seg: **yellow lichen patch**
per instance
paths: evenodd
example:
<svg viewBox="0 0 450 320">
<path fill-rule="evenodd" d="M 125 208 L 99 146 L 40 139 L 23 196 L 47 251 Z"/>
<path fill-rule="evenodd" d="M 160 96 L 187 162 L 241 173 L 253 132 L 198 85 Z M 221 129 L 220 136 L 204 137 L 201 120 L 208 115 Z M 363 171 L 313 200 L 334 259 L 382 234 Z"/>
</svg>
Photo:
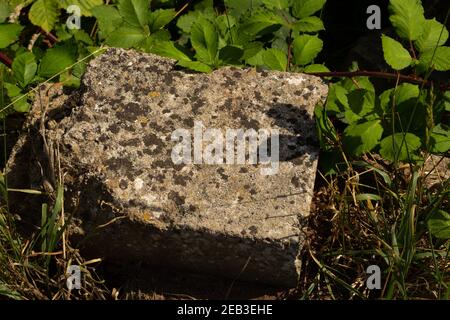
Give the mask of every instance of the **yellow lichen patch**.
<svg viewBox="0 0 450 320">
<path fill-rule="evenodd" d="M 161 95 L 160 92 L 156 91 L 152 91 L 148 93 L 148 96 L 152 98 L 159 97 Z"/>
<path fill-rule="evenodd" d="M 141 216 L 142 220 L 146 221 L 147 222 L 152 221 L 150 220 L 154 220 L 154 219 L 153 215 L 147 212 L 144 212 Z"/>
</svg>

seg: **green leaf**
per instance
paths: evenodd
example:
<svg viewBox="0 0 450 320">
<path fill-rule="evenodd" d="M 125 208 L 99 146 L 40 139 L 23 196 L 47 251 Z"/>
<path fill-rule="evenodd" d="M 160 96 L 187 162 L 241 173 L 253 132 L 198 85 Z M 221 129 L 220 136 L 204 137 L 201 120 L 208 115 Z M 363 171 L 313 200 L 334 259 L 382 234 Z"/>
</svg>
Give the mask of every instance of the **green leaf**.
<svg viewBox="0 0 450 320">
<path fill-rule="evenodd" d="M 375 92 L 375 89 L 369 78 L 370 77 L 355 77 L 351 79 L 348 78 L 342 79 L 343 87 L 346 88 L 349 92 L 357 89 L 366 89 L 366 90 Z"/>
<path fill-rule="evenodd" d="M 7 1 L 1 0 L 0 3 L 0 23 L 4 23 L 9 16 L 10 16 L 11 10 L 11 9 Z"/>
<path fill-rule="evenodd" d="M 429 19 L 425 21 L 423 32 L 421 36 L 415 41 L 415 45 L 417 49 L 421 52 L 423 52 L 445 44 L 449 36 L 449 33 L 445 26 L 440 23 L 434 19 Z"/>
<path fill-rule="evenodd" d="M 177 20 L 177 27 L 187 34 L 190 34 L 192 25 L 197 20 L 202 17 L 207 19 L 213 22 L 216 17 L 216 13 L 214 9 L 212 0 L 204 0 L 194 5 L 194 10 L 191 10 L 186 13 L 181 15 Z"/>
<path fill-rule="evenodd" d="M 395 159 L 399 161 L 404 161 L 409 159 L 415 151 L 421 146 L 421 142 L 420 138 L 410 132 L 405 134 L 401 133 L 396 133 L 383 139 L 380 144 L 381 148 L 380 153 L 384 158 L 391 161 L 395 161 Z"/>
<path fill-rule="evenodd" d="M 375 93 L 371 91 L 364 89 L 356 89 L 347 94 L 349 109 L 345 111 L 345 117 L 348 123 L 352 123 L 367 115 L 375 110 Z"/>
<path fill-rule="evenodd" d="M 252 42 L 245 44 L 244 49 L 243 59 L 247 59 L 252 57 L 256 55 L 259 52 L 264 51 L 262 42 L 254 41 L 256 42 Z"/>
<path fill-rule="evenodd" d="M 18 96 L 21 95 L 21 89 L 17 86 L 13 84 L 4 82 L 3 84 L 7 91 L 7 93 L 8 97 L 13 98 Z"/>
<path fill-rule="evenodd" d="M 321 9 L 324 5 L 326 1 L 327 0 L 295 0 L 293 4 L 292 10 L 294 16 L 300 19 L 303 18 L 310 16 Z"/>
<path fill-rule="evenodd" d="M 383 132 L 383 128 L 381 124 L 381 120 L 373 120 L 358 124 L 354 124 L 350 125 L 345 129 L 343 143 L 344 141 L 344 147 L 347 151 L 356 156 L 359 156 L 373 149 L 380 141 Z"/>
<path fill-rule="evenodd" d="M 433 212 L 427 223 L 430 233 L 437 238 L 442 239 L 450 239 L 450 214 L 442 210 L 438 210 L 434 212 Z"/>
<path fill-rule="evenodd" d="M 177 19 L 177 27 L 187 34 L 190 34 L 192 25 L 195 21 L 201 17 L 204 17 L 204 14 L 200 11 L 193 10 L 195 11 L 190 11 L 187 13 L 181 16 Z"/>
<path fill-rule="evenodd" d="M 59 15 L 59 11 L 58 4 L 56 0 L 38 0 L 33 3 L 29 12 L 29 18 L 32 23 L 42 28 L 44 31 L 49 32 L 53 29 Z"/>
<path fill-rule="evenodd" d="M 327 111 L 332 111 L 337 113 L 344 112 L 344 111 L 349 109 L 348 98 L 347 99 L 348 90 L 343 87 L 342 87 L 340 83 L 331 83 L 329 89 L 328 97 L 327 98 L 326 107 Z"/>
<path fill-rule="evenodd" d="M 274 9 L 285 9 L 289 7 L 289 0 L 262 0 L 262 2 L 267 8 Z"/>
<path fill-rule="evenodd" d="M 177 64 L 183 67 L 184 67 L 188 68 L 192 70 L 201 72 L 208 73 L 212 71 L 211 67 L 201 62 L 197 61 L 180 60 Z"/>
<path fill-rule="evenodd" d="M 288 38 L 290 33 L 290 29 L 285 26 L 280 27 L 277 31 L 273 33 L 274 37 L 273 42 L 272 40 L 271 48 L 275 48 L 285 52 L 286 56 L 289 49 L 289 45 L 287 39 Z"/>
<path fill-rule="evenodd" d="M 22 93 L 20 89 L 16 86 L 12 84 L 8 83 L 3 83 L 3 85 L 6 89 L 7 90 L 7 94 L 13 104 L 14 110 L 17 112 L 28 112 L 30 108 L 30 106 L 27 100 L 27 96 Z"/>
<path fill-rule="evenodd" d="M 233 44 L 237 44 L 236 43 L 235 39 L 238 38 L 236 32 L 237 30 L 235 26 L 236 26 L 236 21 L 234 17 L 230 15 L 227 15 L 223 14 L 218 16 L 217 16 L 215 20 L 216 26 L 219 31 L 220 35 L 227 43 L 231 43 L 231 36 L 233 39 Z"/>
<path fill-rule="evenodd" d="M 297 32 L 317 32 L 325 29 L 323 23 L 321 19 L 315 16 L 310 16 L 312 17 L 307 17 L 300 20 L 296 22 L 293 26 L 293 30 Z"/>
<path fill-rule="evenodd" d="M 391 107 L 391 98 L 394 91 L 394 88 L 393 88 L 385 90 L 383 93 L 381 93 L 379 97 L 380 101 L 380 106 L 383 111 L 383 112 L 387 112 Z"/>
<path fill-rule="evenodd" d="M 286 54 L 282 51 L 278 49 L 272 48 L 265 50 L 262 55 L 263 61 L 264 64 L 268 67 L 273 70 L 286 71 L 287 65 L 287 58 Z"/>
<path fill-rule="evenodd" d="M 398 70 L 404 69 L 410 65 L 412 61 L 412 59 L 409 53 L 400 43 L 393 39 L 387 36 L 382 35 L 382 46 L 385 60 L 393 69 Z"/>
<path fill-rule="evenodd" d="M 253 14 L 247 19 L 246 19 L 244 24 L 240 26 L 240 31 L 253 37 L 260 36 L 267 33 L 276 31 L 281 25 L 285 23 L 282 17 L 270 11 L 258 11 Z"/>
<path fill-rule="evenodd" d="M 390 17 L 390 20 L 394 27 L 398 35 L 402 38 L 409 40 L 414 40 L 418 39 L 421 35 L 423 31 L 425 20 L 424 14 L 424 10 L 421 4 L 420 0 L 390 0 L 389 9 L 392 14 Z"/>
<path fill-rule="evenodd" d="M 313 61 L 314 59 L 322 49 L 323 44 L 322 40 L 317 37 L 319 36 L 302 35 L 295 38 L 293 42 L 293 59 L 296 64 L 301 65 L 305 65 Z"/>
<path fill-rule="evenodd" d="M 191 43 L 196 52 L 197 59 L 206 64 L 212 65 L 216 63 L 216 58 L 218 50 L 218 35 L 217 31 L 215 27 L 208 19 L 201 18 L 192 25 L 191 32 Z"/>
<path fill-rule="evenodd" d="M 262 6 L 263 2 L 263 1 L 269 4 L 274 1 L 266 0 L 254 0 L 250 1 L 234 0 L 224 0 L 224 2 L 225 6 L 229 9 L 228 12 L 235 17 L 238 18 L 244 13 L 254 10 Z"/>
<path fill-rule="evenodd" d="M 307 66 L 303 69 L 304 74 L 305 73 L 311 73 L 326 72 L 330 72 L 330 70 L 323 64 L 312 64 Z"/>
<path fill-rule="evenodd" d="M 419 86 L 408 83 L 403 83 L 397 87 L 394 92 L 395 100 L 396 105 L 400 105 L 408 101 L 409 100 L 418 98 L 420 93 Z"/>
<path fill-rule="evenodd" d="M 66 25 L 64 24 L 57 24 L 54 29 L 55 31 L 55 35 L 61 43 L 62 42 L 63 42 L 73 38 L 74 35 L 73 30 L 68 29 Z"/>
<path fill-rule="evenodd" d="M 219 59 L 226 64 L 232 64 L 236 65 L 240 64 L 240 60 L 243 55 L 244 52 L 242 48 L 236 46 L 230 45 L 228 45 L 220 49 L 219 54 Z"/>
<path fill-rule="evenodd" d="M 74 35 L 76 41 L 80 43 L 83 43 L 87 45 L 93 45 L 93 42 L 88 33 L 82 29 L 78 29 L 80 30 L 74 30 L 72 31 Z"/>
<path fill-rule="evenodd" d="M 153 32 L 157 31 L 165 26 L 174 18 L 176 13 L 174 9 L 159 9 L 149 14 L 149 22 L 150 30 Z"/>
<path fill-rule="evenodd" d="M 187 55 L 177 48 L 175 46 L 173 42 L 171 41 L 158 41 L 160 42 L 155 42 L 150 52 L 163 56 L 171 58 L 179 61 L 186 60 L 184 61 L 189 61 L 191 60 Z"/>
<path fill-rule="evenodd" d="M 132 26 L 124 25 L 117 29 L 108 36 L 105 41 L 108 45 L 113 47 L 130 48 L 136 46 L 146 38 L 146 36 L 142 28 L 137 28 Z"/>
<path fill-rule="evenodd" d="M 24 27 L 18 24 L 1 24 L 0 27 L 0 48 L 5 48 L 16 41 L 17 41 L 20 34 Z"/>
<path fill-rule="evenodd" d="M 83 16 L 92 16 L 92 9 L 95 7 L 99 6 L 103 6 L 103 0 L 58 0 L 60 8 L 64 9 L 64 10 L 68 8 L 71 5 L 75 5 L 79 7 L 81 12 L 82 17 Z"/>
<path fill-rule="evenodd" d="M 97 20 L 102 37 L 105 38 L 119 26 L 124 22 L 122 17 L 117 9 L 111 6 L 99 6 L 92 9 L 92 13 Z"/>
<path fill-rule="evenodd" d="M 159 29 L 161 30 L 156 31 L 146 38 L 143 42 L 139 43 L 139 48 L 145 51 L 146 52 L 153 52 L 153 48 L 158 46 L 161 43 L 170 41 L 170 34 L 167 30 L 163 29 Z"/>
<path fill-rule="evenodd" d="M 29 52 L 24 52 L 26 53 L 21 54 L 15 58 L 12 64 L 12 68 L 14 76 L 18 81 L 21 87 L 24 87 L 32 81 L 36 73 L 37 69 L 37 64 L 34 57 L 33 53 Z"/>
<path fill-rule="evenodd" d="M 252 66 L 262 66 L 264 65 L 263 56 L 264 50 L 262 50 L 255 54 L 254 56 L 250 57 L 245 60 L 247 64 L 251 65 Z"/>
<path fill-rule="evenodd" d="M 257 42 L 251 42 L 247 44 L 244 48 L 244 53 L 242 58 L 244 59 L 245 63 L 254 66 L 261 66 L 265 63 L 263 63 L 262 55 L 264 51 L 263 44 L 264 43 L 259 42 L 255 41 Z"/>
<path fill-rule="evenodd" d="M 146 26 L 148 22 L 149 2 L 148 0 L 119 0 L 118 9 L 120 14 L 128 24 L 134 27 L 138 28 L 142 28 Z"/>
<path fill-rule="evenodd" d="M 437 49 L 432 49 L 428 50 L 420 56 L 418 68 L 420 73 L 427 71 L 430 67 L 438 71 L 446 71 L 450 70 L 450 47 L 444 46 L 435 48 Z"/>
<path fill-rule="evenodd" d="M 62 46 L 56 46 L 52 48 L 47 50 L 41 61 L 39 68 L 38 74 L 43 77 L 50 77 L 56 74 L 75 63 L 75 54 L 74 50 L 69 46 L 66 45 Z"/>
<path fill-rule="evenodd" d="M 73 31 L 75 39 L 77 42 L 86 44 L 87 45 L 94 45 L 94 43 L 93 41 L 87 32 L 82 29 L 78 29 L 80 30 L 75 30 Z"/>
<path fill-rule="evenodd" d="M 444 153 L 450 150 L 450 128 L 444 124 L 440 123 L 432 129 L 430 134 L 431 152 L 436 153 Z"/>
</svg>

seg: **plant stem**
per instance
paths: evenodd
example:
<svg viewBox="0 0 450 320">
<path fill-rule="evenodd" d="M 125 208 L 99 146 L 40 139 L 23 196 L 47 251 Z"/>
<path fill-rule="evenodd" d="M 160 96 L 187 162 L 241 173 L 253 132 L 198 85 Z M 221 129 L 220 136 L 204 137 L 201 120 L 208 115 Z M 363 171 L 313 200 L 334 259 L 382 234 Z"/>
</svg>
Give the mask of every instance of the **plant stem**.
<svg viewBox="0 0 450 320">
<path fill-rule="evenodd" d="M 4 53 L 2 52 L 0 52 L 0 62 L 1 62 L 7 66 L 7 67 L 11 68 L 12 64 L 12 62 L 11 58 Z"/>
<path fill-rule="evenodd" d="M 397 80 L 397 79 L 401 82 L 406 82 L 424 85 L 424 87 L 430 87 L 433 85 L 433 81 L 426 80 L 419 77 L 413 76 L 404 75 L 393 73 L 382 72 L 376 71 L 369 71 L 359 70 L 361 71 L 337 72 L 313 72 L 308 74 L 320 77 L 348 77 L 353 78 L 351 77 L 366 76 L 376 78 L 392 79 Z M 450 90 L 450 83 L 445 83 L 440 85 L 440 89 L 444 91 Z"/>
<path fill-rule="evenodd" d="M 40 29 L 40 32 L 50 41 L 52 45 L 59 41 L 57 37 L 50 32 L 47 32 L 42 29 Z"/>
</svg>

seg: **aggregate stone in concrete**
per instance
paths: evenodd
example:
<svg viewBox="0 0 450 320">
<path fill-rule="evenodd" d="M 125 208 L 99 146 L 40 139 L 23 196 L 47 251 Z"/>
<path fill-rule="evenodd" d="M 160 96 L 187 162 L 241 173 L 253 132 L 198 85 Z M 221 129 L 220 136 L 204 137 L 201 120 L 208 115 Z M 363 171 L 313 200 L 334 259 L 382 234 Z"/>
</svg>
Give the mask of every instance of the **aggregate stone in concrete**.
<svg viewBox="0 0 450 320">
<path fill-rule="evenodd" d="M 300 269 L 300 256 L 304 241 L 303 230 L 311 202 L 318 156 L 313 109 L 316 104 L 326 98 L 327 87 L 319 78 L 303 74 L 228 67 L 206 74 L 195 73 L 178 68 L 175 61 L 153 55 L 113 48 L 90 62 L 79 90 L 67 97 L 57 88 L 43 88 L 25 127 L 26 131 L 17 144 L 9 162 L 8 177 L 11 188 L 38 188 L 55 189 L 60 177 L 64 177 L 65 195 L 65 215 L 70 218 L 69 234 L 88 255 L 133 263 L 138 261 L 148 264 L 284 286 L 295 286 Z M 249 154 L 239 163 L 236 150 L 231 151 L 235 156 L 235 162 L 225 163 L 227 151 L 223 150 L 223 158 L 217 145 L 227 142 L 226 129 L 258 130 L 263 129 L 270 133 L 265 141 L 262 135 L 257 142 L 258 148 L 268 146 L 270 159 L 276 159 L 274 151 L 278 140 L 279 148 L 279 162 L 263 163 L 264 155 L 258 155 L 251 164 Z M 22 215 L 40 216 L 38 212 L 30 212 L 31 204 L 39 197 L 11 194 L 11 206 Z M 173 132 L 189 133 L 192 140 L 190 159 L 172 156 L 182 138 Z M 217 147 L 208 149 L 215 160 L 211 163 L 196 161 L 195 148 L 201 145 L 205 151 L 208 145 Z M 194 141 L 196 127 L 203 139 Z M 215 129 L 207 138 L 205 129 Z"/>
</svg>

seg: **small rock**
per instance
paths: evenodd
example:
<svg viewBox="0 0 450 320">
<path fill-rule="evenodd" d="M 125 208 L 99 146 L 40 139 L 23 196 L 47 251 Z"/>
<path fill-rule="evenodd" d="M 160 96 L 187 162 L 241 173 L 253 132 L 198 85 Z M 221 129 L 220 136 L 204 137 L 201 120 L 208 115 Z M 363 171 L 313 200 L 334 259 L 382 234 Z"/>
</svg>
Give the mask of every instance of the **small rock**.
<svg viewBox="0 0 450 320">
<path fill-rule="evenodd" d="M 49 104 L 47 116 L 57 124 L 45 130 L 46 139 L 59 153 L 59 162 L 64 175 L 66 215 L 72 217 L 69 232 L 74 242 L 89 234 L 82 247 L 88 254 L 124 261 L 138 260 L 151 264 L 285 286 L 295 286 L 300 268 L 299 254 L 304 242 L 302 218 L 309 214 L 318 155 L 313 109 L 316 104 L 326 98 L 328 88 L 319 78 L 303 74 L 226 67 L 208 74 L 200 74 L 178 69 L 172 59 L 113 48 L 91 61 L 83 78 L 81 88 L 63 103 Z M 56 170 L 58 161 L 46 161 L 39 133 L 39 119 L 30 119 L 27 124 L 28 131 L 16 146 L 9 162 L 8 177 L 11 188 L 27 188 L 38 185 L 50 173 L 39 169 L 45 161 Z M 39 208 L 32 203 L 41 200 L 11 193 L 11 205 L 24 215 Z"/>
</svg>

